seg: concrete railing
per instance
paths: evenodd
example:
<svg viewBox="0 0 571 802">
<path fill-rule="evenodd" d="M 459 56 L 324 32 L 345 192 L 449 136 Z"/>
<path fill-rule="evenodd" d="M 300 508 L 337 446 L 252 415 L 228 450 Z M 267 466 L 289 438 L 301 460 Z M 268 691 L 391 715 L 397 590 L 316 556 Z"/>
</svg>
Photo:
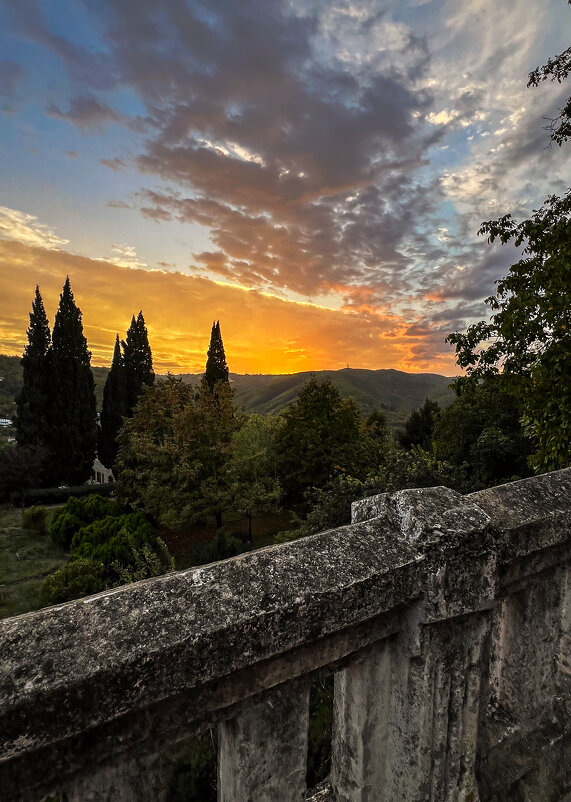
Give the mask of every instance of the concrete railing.
<svg viewBox="0 0 571 802">
<path fill-rule="evenodd" d="M 37 801 L 56 790 L 70 801 L 159 800 L 165 795 L 160 756 L 167 746 L 216 724 L 219 732 L 218 798 L 222 802 L 290 802 L 305 799 L 309 690 L 311 679 L 324 670 L 335 674 L 331 777 L 314 799 L 408 802 L 563 800 L 571 785 L 569 739 L 571 473 L 571 468 L 463 497 L 445 488 L 400 491 L 355 503 L 352 524 L 296 542 L 260 550 L 205 567 L 175 573 L 7 620 L 0 624 L 0 799 Z"/>
</svg>

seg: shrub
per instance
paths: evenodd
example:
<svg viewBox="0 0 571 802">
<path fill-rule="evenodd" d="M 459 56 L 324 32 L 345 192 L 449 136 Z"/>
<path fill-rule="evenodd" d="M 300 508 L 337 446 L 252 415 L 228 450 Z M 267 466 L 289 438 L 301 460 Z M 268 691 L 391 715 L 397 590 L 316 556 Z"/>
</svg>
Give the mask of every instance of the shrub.
<svg viewBox="0 0 571 802">
<path fill-rule="evenodd" d="M 42 506 L 32 506 L 24 511 L 22 518 L 22 524 L 23 528 L 35 531 L 42 535 L 47 535 L 46 514 L 46 509 Z"/>
<path fill-rule="evenodd" d="M 70 548 L 74 537 L 81 528 L 101 518 L 108 516 L 118 516 L 122 514 L 122 509 L 116 502 L 98 495 L 92 495 L 82 500 L 71 496 L 64 506 L 55 512 L 50 531 L 53 542 L 66 549 Z"/>
<path fill-rule="evenodd" d="M 67 601 L 96 593 L 106 588 L 102 567 L 90 559 L 81 559 L 69 562 L 45 579 L 41 589 L 40 596 L 41 604 L 45 606 Z"/>
</svg>

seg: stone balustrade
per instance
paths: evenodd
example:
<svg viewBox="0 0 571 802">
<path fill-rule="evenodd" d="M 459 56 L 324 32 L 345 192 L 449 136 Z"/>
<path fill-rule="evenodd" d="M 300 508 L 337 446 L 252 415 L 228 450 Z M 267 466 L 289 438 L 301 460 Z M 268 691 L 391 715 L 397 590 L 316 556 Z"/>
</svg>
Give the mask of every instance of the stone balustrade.
<svg viewBox="0 0 571 802">
<path fill-rule="evenodd" d="M 571 668 L 569 563 L 570 559 L 571 468 L 465 496 L 444 488 L 399 491 L 355 503 L 351 525 L 207 566 L 170 574 L 0 622 L 0 799 L 36 802 L 57 791 L 69 802 L 157 801 L 165 797 L 160 755 L 169 746 L 214 725 L 218 727 L 218 798 L 220 802 L 297 802 L 308 798 L 346 802 L 499 802 L 564 800 L 571 790 L 569 683 Z M 309 689 L 312 679 L 325 671 L 335 674 L 331 776 L 319 792 L 306 790 Z"/>
</svg>

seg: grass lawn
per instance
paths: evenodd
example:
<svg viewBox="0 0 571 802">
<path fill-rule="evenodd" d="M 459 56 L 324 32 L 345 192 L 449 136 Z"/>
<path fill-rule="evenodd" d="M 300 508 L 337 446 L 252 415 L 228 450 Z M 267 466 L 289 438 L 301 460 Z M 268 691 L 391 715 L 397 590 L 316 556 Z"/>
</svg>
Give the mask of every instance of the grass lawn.
<svg viewBox="0 0 571 802">
<path fill-rule="evenodd" d="M 49 535 L 41 535 L 34 531 L 23 529 L 21 525 L 22 515 L 19 509 L 0 510 L 0 619 L 37 609 L 40 605 L 39 598 L 40 589 L 45 576 L 58 568 L 66 562 L 67 554 L 61 549 L 53 544 Z"/>
</svg>

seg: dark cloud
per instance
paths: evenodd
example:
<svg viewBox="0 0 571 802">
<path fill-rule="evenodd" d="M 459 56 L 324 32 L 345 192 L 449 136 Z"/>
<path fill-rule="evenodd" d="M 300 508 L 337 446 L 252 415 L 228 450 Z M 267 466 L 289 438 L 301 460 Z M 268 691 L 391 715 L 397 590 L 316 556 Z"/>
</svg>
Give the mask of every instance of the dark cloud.
<svg viewBox="0 0 571 802">
<path fill-rule="evenodd" d="M 50 117 L 67 121 L 72 123 L 81 129 L 100 131 L 104 130 L 109 124 L 120 120 L 121 116 L 108 105 L 99 101 L 91 96 L 78 96 L 71 99 L 68 110 L 64 112 L 51 102 L 46 108 L 46 112 Z"/>
<path fill-rule="evenodd" d="M 100 162 L 102 165 L 116 172 L 120 171 L 126 167 L 126 163 L 122 159 L 118 158 L 111 159 L 101 159 Z"/>
<path fill-rule="evenodd" d="M 0 94 L 7 98 L 13 98 L 16 92 L 18 86 L 25 76 L 25 70 L 19 63 L 9 60 L 0 61 Z"/>
<path fill-rule="evenodd" d="M 24 68 L 18 63 L 10 60 L 0 61 L 0 98 L 2 101 L 2 112 L 9 114 L 14 112 L 14 103 L 17 97 L 17 90 L 26 75 Z"/>
<path fill-rule="evenodd" d="M 216 260 L 208 262 L 218 275 L 261 288 L 272 286 L 311 295 L 337 285 L 386 284 L 388 271 L 395 281 L 411 261 L 402 245 L 407 237 L 426 238 L 418 229 L 420 221 L 439 199 L 435 186 L 422 187 L 411 177 L 424 163 L 427 150 L 443 133 L 422 125 L 421 117 L 430 107 L 431 97 L 416 84 L 428 67 L 429 53 L 423 38 L 405 37 L 396 60 L 381 67 L 348 69 L 346 64 L 326 60 L 316 50 L 315 39 L 319 26 L 317 12 L 296 16 L 288 4 L 274 0 L 253 0 L 237 4 L 214 0 L 205 8 L 195 2 L 144 0 L 136 4 L 122 0 L 110 4 L 86 3 L 105 31 L 106 52 L 97 54 L 107 86 L 129 86 L 146 107 L 147 117 L 138 124 L 148 132 L 145 144 L 134 163 L 142 171 L 187 191 L 184 198 L 163 190 L 161 197 L 141 196 L 141 213 L 156 220 L 176 219 L 209 226 Z M 112 122 L 135 123 L 108 104 L 86 92 L 73 98 L 66 112 L 51 105 L 49 113 L 83 127 L 100 129 Z M 58 53 L 70 71 L 76 71 L 78 60 L 94 69 L 93 57 L 51 33 L 41 20 L 28 26 L 28 32 Z M 97 94 L 101 80 L 84 77 L 84 86 Z M 123 166 L 122 161 L 109 158 L 102 162 L 113 170 Z M 379 15 L 378 8 L 360 27 L 371 27 Z"/>
</svg>

